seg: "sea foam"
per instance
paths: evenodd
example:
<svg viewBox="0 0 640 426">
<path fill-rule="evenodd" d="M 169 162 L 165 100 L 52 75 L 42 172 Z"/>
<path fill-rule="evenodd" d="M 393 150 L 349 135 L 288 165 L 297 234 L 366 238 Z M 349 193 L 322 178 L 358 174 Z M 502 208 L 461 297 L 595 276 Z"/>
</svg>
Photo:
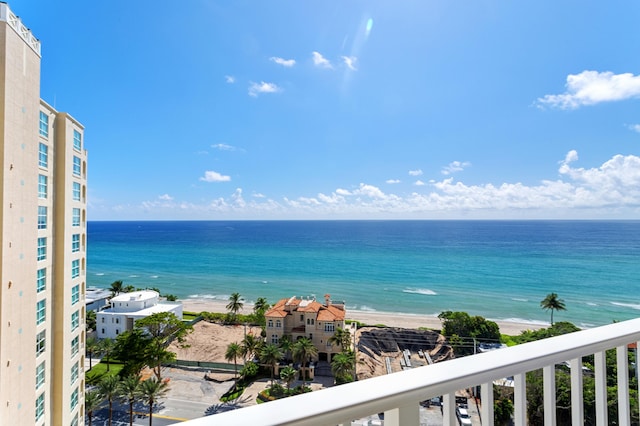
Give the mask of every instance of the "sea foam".
<svg viewBox="0 0 640 426">
<path fill-rule="evenodd" d="M 413 294 L 430 295 L 436 295 L 438 294 L 434 291 L 429 289 L 413 288 L 406 288 L 408 289 L 403 289 L 402 292 L 407 293 Z"/>
</svg>

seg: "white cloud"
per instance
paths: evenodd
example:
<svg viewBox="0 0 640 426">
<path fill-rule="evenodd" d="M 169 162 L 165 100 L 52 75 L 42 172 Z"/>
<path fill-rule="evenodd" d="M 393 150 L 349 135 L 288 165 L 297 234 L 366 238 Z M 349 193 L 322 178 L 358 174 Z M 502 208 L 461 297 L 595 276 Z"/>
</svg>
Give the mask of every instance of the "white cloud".
<svg viewBox="0 0 640 426">
<path fill-rule="evenodd" d="M 268 83 L 263 81 L 259 83 L 252 82 L 249 87 L 248 92 L 250 96 L 256 97 L 260 94 L 265 93 L 276 93 L 282 90 L 274 83 Z"/>
<path fill-rule="evenodd" d="M 358 69 L 355 67 L 355 63 L 357 62 L 357 57 L 353 56 L 342 56 L 342 58 L 346 66 L 351 70 L 355 71 Z"/>
<path fill-rule="evenodd" d="M 427 185 L 421 180 L 416 180 L 414 183 L 415 186 L 422 186 Z"/>
<path fill-rule="evenodd" d="M 632 124 L 634 125 L 629 125 L 629 129 L 636 132 L 640 133 L 640 124 Z"/>
<path fill-rule="evenodd" d="M 578 74 L 571 74 L 567 76 L 566 89 L 565 93 L 554 95 L 547 95 L 537 100 L 538 106 L 545 106 L 556 107 L 562 109 L 573 109 L 583 106 L 593 105 L 603 102 L 618 101 L 627 99 L 640 97 L 640 76 L 636 76 L 630 73 L 614 74 L 611 72 L 584 71 Z"/>
<path fill-rule="evenodd" d="M 253 192 L 252 197 L 257 198 L 266 198 L 264 194 L 260 193 Z"/>
<path fill-rule="evenodd" d="M 328 59 L 324 58 L 323 55 L 316 51 L 313 51 L 312 54 L 313 62 L 315 66 L 322 68 L 332 69 L 333 67 L 331 63 Z"/>
<path fill-rule="evenodd" d="M 254 193 L 249 200 L 244 200 L 242 188 L 238 188 L 227 195 L 203 202 L 176 201 L 167 194 L 135 205 L 121 204 L 109 206 L 102 200 L 99 205 L 90 205 L 92 217 L 102 220 L 118 218 L 127 219 L 195 219 L 224 219 L 343 218 L 347 219 L 382 218 L 404 218 L 427 219 L 433 218 L 542 219 L 595 219 L 631 219 L 640 217 L 640 155 L 616 155 L 594 167 L 578 167 L 579 154 L 572 149 L 559 163 L 557 176 L 532 185 L 526 185 L 519 182 L 487 183 L 472 185 L 457 181 L 451 175 L 439 181 L 428 181 L 409 194 L 386 192 L 371 184 L 362 183 L 351 189 L 340 188 L 310 196 L 270 198 Z M 209 170 L 201 180 L 210 182 L 229 181 L 229 177 Z"/>
<path fill-rule="evenodd" d="M 276 63 L 285 67 L 292 67 L 295 65 L 296 61 L 293 59 L 286 59 L 279 57 L 271 57 L 270 60 Z"/>
<path fill-rule="evenodd" d="M 221 151 L 235 151 L 239 150 L 238 148 L 227 144 L 221 143 L 217 144 L 211 145 L 212 148 L 217 149 Z"/>
<path fill-rule="evenodd" d="M 231 84 L 235 83 L 235 77 L 230 75 L 225 75 L 225 79 L 226 83 Z"/>
<path fill-rule="evenodd" d="M 471 164 L 472 163 L 468 162 L 453 161 L 448 165 L 441 170 L 442 175 L 448 175 L 452 174 L 456 172 L 463 171 L 465 168 L 470 166 Z"/>
<path fill-rule="evenodd" d="M 390 179 L 386 180 L 386 183 L 389 184 L 397 184 L 401 183 L 401 181 L 397 179 Z"/>
<path fill-rule="evenodd" d="M 411 176 L 421 176 L 423 173 L 424 172 L 420 169 L 416 169 L 418 170 L 411 170 L 407 173 Z"/>
<path fill-rule="evenodd" d="M 213 171 L 205 171 L 205 172 L 204 176 L 199 179 L 200 181 L 211 182 L 226 182 L 231 181 L 231 180 L 230 176 L 220 174 L 220 173 Z"/>
</svg>

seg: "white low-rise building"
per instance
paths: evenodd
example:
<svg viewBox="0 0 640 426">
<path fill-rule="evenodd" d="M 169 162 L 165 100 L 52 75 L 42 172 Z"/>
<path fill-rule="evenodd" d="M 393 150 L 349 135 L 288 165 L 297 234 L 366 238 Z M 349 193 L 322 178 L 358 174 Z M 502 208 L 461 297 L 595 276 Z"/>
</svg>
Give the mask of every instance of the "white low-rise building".
<svg viewBox="0 0 640 426">
<path fill-rule="evenodd" d="M 115 339 L 120 333 L 133 329 L 135 321 L 153 314 L 163 312 L 172 312 L 180 319 L 182 319 L 182 303 L 176 302 L 160 301 L 160 296 L 158 292 L 151 290 L 144 290 L 121 294 L 112 298 L 110 308 L 97 312 L 96 321 L 97 336 L 99 339 L 110 338 Z"/>
</svg>

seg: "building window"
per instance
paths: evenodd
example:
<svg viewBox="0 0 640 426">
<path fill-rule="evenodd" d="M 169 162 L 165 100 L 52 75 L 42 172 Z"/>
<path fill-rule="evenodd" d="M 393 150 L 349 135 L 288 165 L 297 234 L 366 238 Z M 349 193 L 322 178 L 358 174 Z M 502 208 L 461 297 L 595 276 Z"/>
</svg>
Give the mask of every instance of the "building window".
<svg viewBox="0 0 640 426">
<path fill-rule="evenodd" d="M 72 313 L 71 318 L 71 331 L 75 331 L 79 326 L 79 311 L 76 311 Z"/>
<path fill-rule="evenodd" d="M 73 134 L 73 145 L 74 149 L 79 150 L 81 150 L 82 146 L 82 137 L 81 133 L 74 129 Z"/>
<path fill-rule="evenodd" d="M 35 414 L 36 422 L 37 422 L 42 418 L 44 414 L 45 404 L 45 396 L 44 392 L 36 399 L 35 404 L 36 408 L 35 410 Z"/>
<path fill-rule="evenodd" d="M 48 195 L 48 180 L 47 176 L 43 175 L 39 175 L 38 178 L 38 198 L 42 199 L 46 199 Z"/>
<path fill-rule="evenodd" d="M 72 279 L 79 277 L 80 269 L 80 263 L 79 259 L 77 259 L 72 261 Z"/>
<path fill-rule="evenodd" d="M 79 422 L 78 424 L 78 417 L 74 417 L 70 424 L 70 426 L 78 426 Z"/>
<path fill-rule="evenodd" d="M 46 288 L 46 268 L 42 268 L 37 271 L 37 293 L 39 293 L 45 290 Z"/>
<path fill-rule="evenodd" d="M 101 334 L 104 335 L 105 334 L 105 330 L 103 327 L 101 330 Z"/>
<path fill-rule="evenodd" d="M 73 234 L 72 237 L 72 252 L 79 252 L 80 250 L 80 234 Z"/>
<path fill-rule="evenodd" d="M 77 176 L 81 176 L 81 159 L 78 157 L 74 156 L 73 159 L 73 175 Z"/>
<path fill-rule="evenodd" d="M 328 323 L 325 323 L 325 332 L 334 332 L 335 330 L 334 323 L 330 322 L 326 322 Z"/>
<path fill-rule="evenodd" d="M 48 137 L 49 125 L 49 117 L 45 112 L 41 111 L 40 110 L 39 123 L 39 131 L 40 135 L 46 138 Z"/>
<path fill-rule="evenodd" d="M 71 368 L 71 382 L 72 384 L 76 382 L 79 376 L 79 365 L 77 362 L 73 364 Z"/>
<path fill-rule="evenodd" d="M 77 388 L 71 393 L 70 409 L 73 410 L 77 407 L 78 403 L 79 395 L 79 389 Z"/>
<path fill-rule="evenodd" d="M 72 294 L 71 299 L 72 305 L 73 305 L 79 302 L 80 294 L 80 292 L 79 285 L 76 285 L 72 287 Z"/>
<path fill-rule="evenodd" d="M 37 227 L 39 229 L 46 229 L 47 227 L 47 207 L 45 206 L 38 206 L 38 210 Z"/>
<path fill-rule="evenodd" d="M 77 336 L 71 340 L 71 355 L 74 356 L 78 354 L 79 350 L 79 337 Z"/>
<path fill-rule="evenodd" d="M 78 208 L 73 208 L 72 211 L 72 226 L 80 226 L 80 209 Z"/>
<path fill-rule="evenodd" d="M 46 331 L 44 330 L 37 334 L 36 339 L 36 355 L 38 356 L 44 352 L 46 348 Z"/>
<path fill-rule="evenodd" d="M 48 166 L 48 146 L 45 144 L 40 142 L 39 145 L 39 166 L 45 168 L 49 167 Z"/>
<path fill-rule="evenodd" d="M 37 325 L 43 323 L 46 319 L 46 299 L 37 302 L 37 306 L 36 315 Z"/>
<path fill-rule="evenodd" d="M 268 320 L 268 328 L 272 328 L 273 326 L 273 320 Z"/>
<path fill-rule="evenodd" d="M 72 195 L 73 200 L 76 201 L 80 201 L 81 193 L 81 187 L 80 183 L 76 182 L 73 182 Z"/>
<path fill-rule="evenodd" d="M 121 330 L 117 329 L 115 331 L 116 335 L 119 335 L 119 331 Z"/>
<path fill-rule="evenodd" d="M 105 322 L 105 318 L 103 316 L 101 319 L 102 324 L 103 323 Z"/>
<path fill-rule="evenodd" d="M 38 389 L 44 384 L 45 380 L 45 363 L 44 361 L 37 367 L 36 372 L 36 389 Z"/>
<path fill-rule="evenodd" d="M 45 237 L 39 237 L 37 241 L 37 261 L 46 260 L 47 250 L 47 238 Z"/>
<path fill-rule="evenodd" d="M 300 316 L 300 321 L 304 323 L 304 316 L 302 313 Z"/>
<path fill-rule="evenodd" d="M 278 335 L 275 334 L 271 336 L 271 343 L 276 344 L 278 344 Z"/>
<path fill-rule="evenodd" d="M 281 322 L 280 320 L 276 320 L 276 328 L 281 328 Z"/>
</svg>

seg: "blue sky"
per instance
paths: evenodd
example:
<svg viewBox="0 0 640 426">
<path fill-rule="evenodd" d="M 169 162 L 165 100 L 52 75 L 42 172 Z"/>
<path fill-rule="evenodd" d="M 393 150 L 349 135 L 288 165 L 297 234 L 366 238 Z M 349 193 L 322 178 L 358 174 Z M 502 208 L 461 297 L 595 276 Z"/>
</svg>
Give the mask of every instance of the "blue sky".
<svg viewBox="0 0 640 426">
<path fill-rule="evenodd" d="M 16 0 L 9 5 L 42 42 L 41 97 L 61 111 L 68 111 L 86 126 L 85 142 L 89 153 L 89 220 L 168 219 L 416 219 L 640 218 L 640 34 L 638 1 L 604 2 L 560 1 L 268 1 L 63 1 L 51 2 Z"/>
</svg>

